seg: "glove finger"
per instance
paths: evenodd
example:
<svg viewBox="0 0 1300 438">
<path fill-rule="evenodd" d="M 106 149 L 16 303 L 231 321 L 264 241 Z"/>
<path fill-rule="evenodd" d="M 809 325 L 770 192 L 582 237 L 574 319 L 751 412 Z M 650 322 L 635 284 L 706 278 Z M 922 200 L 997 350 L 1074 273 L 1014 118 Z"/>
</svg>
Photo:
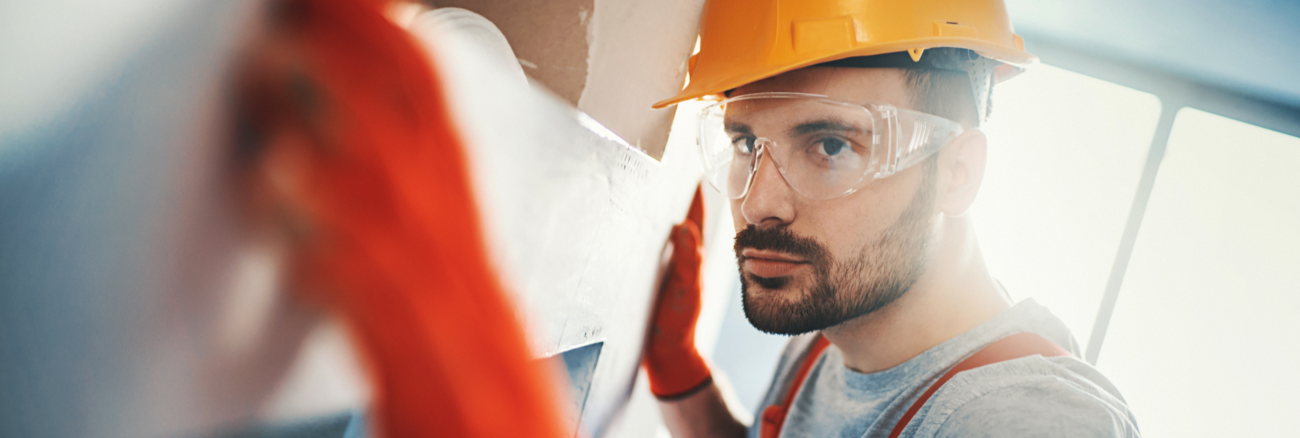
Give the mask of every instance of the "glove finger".
<svg viewBox="0 0 1300 438">
<path fill-rule="evenodd" d="M 697 224 L 688 220 L 674 227 L 672 237 L 674 246 L 672 260 L 675 273 L 687 269 L 698 271 L 700 266 L 702 245 L 702 236 Z"/>
<path fill-rule="evenodd" d="M 697 185 L 692 202 L 687 214 L 686 221 L 693 222 L 701 227 L 704 222 L 704 212 L 702 194 L 702 182 L 701 185 Z"/>
</svg>

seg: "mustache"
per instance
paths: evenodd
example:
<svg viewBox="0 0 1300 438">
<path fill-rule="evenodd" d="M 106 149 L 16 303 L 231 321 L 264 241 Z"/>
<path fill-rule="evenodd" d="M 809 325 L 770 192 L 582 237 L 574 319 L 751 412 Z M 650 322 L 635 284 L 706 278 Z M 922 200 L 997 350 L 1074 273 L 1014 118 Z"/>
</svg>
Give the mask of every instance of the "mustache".
<svg viewBox="0 0 1300 438">
<path fill-rule="evenodd" d="M 820 265 L 829 258 L 829 251 L 815 239 L 798 235 L 792 232 L 784 226 L 768 228 L 759 228 L 751 224 L 736 234 L 734 248 L 738 260 L 742 259 L 741 253 L 744 249 L 767 250 L 781 252 L 800 257 L 814 265 Z"/>
</svg>

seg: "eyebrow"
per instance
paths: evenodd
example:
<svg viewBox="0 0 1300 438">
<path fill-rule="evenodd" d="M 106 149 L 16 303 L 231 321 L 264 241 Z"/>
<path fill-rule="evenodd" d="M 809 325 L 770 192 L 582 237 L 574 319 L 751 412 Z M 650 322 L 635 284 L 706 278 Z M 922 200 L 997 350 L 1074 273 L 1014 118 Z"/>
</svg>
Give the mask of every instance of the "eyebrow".
<svg viewBox="0 0 1300 438">
<path fill-rule="evenodd" d="M 840 120 L 832 119 L 825 119 L 816 121 L 803 123 L 796 126 L 790 130 L 791 134 L 795 136 L 805 135 L 809 133 L 830 131 L 835 132 L 840 132 L 863 133 L 863 131 L 852 124 Z"/>
<path fill-rule="evenodd" d="M 734 122 L 726 122 L 724 125 L 724 129 L 728 132 L 740 134 L 751 135 L 753 134 L 752 130 L 750 126 L 742 123 Z"/>
<path fill-rule="evenodd" d="M 863 131 L 850 123 L 835 119 L 826 119 L 815 121 L 802 123 L 790 129 L 790 133 L 795 136 L 799 136 L 817 132 L 838 132 L 863 133 Z M 728 122 L 724 124 L 724 128 L 727 132 L 732 133 L 748 135 L 753 135 L 752 128 L 748 125 L 737 122 Z"/>
</svg>

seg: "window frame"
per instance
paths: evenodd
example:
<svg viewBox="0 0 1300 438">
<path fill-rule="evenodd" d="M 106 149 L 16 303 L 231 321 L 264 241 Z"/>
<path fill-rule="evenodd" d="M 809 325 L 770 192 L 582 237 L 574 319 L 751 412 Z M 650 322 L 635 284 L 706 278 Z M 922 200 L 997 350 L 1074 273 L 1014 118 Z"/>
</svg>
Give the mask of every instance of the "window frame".
<svg viewBox="0 0 1300 438">
<path fill-rule="evenodd" d="M 1128 62 L 1092 54 L 1056 44 L 1047 39 L 1026 34 L 1030 52 L 1038 55 L 1046 64 L 1155 95 L 1160 101 L 1161 111 L 1157 126 L 1130 210 L 1085 353 L 1086 362 L 1096 365 L 1110 322 L 1155 182 L 1177 114 L 1182 108 L 1189 107 L 1300 138 L 1300 108 L 1265 96 L 1258 96 Z"/>
</svg>

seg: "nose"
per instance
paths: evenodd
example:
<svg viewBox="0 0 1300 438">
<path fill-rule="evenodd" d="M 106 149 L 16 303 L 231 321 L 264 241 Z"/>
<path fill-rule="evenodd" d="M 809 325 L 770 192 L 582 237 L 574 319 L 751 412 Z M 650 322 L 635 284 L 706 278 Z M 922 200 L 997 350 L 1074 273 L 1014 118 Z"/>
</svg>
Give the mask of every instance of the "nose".
<svg viewBox="0 0 1300 438">
<path fill-rule="evenodd" d="M 788 224 L 793 221 L 795 210 L 792 203 L 796 194 L 779 171 L 769 143 L 762 145 L 748 192 L 741 204 L 741 212 L 747 223 L 762 227 L 770 227 Z"/>
</svg>

